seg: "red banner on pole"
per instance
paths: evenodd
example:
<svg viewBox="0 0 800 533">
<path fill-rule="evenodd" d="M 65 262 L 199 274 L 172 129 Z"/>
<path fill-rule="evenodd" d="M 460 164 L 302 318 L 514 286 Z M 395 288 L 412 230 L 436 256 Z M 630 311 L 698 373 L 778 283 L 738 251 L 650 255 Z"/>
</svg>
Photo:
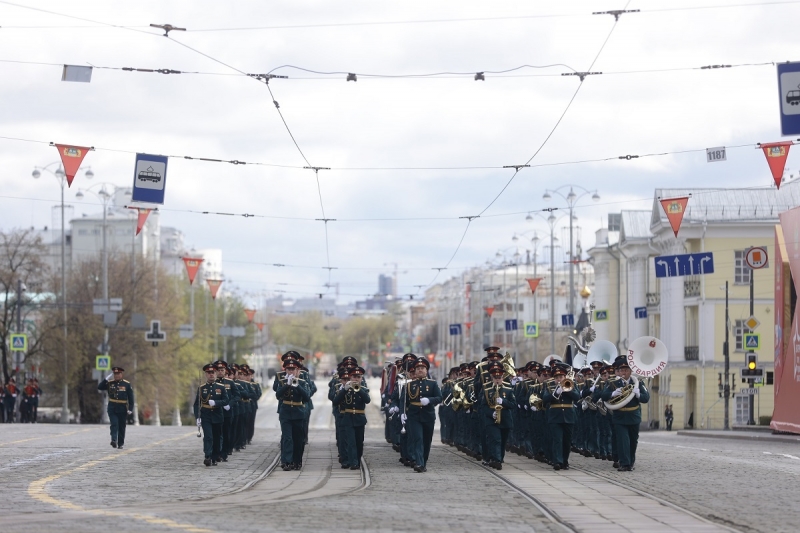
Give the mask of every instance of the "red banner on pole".
<svg viewBox="0 0 800 533">
<path fill-rule="evenodd" d="M 786 142 L 766 143 L 759 144 L 765 155 L 774 180 L 778 190 L 781 184 L 783 174 L 790 147 L 794 144 L 791 140 Z"/>
<path fill-rule="evenodd" d="M 79 169 L 82 162 L 88 151 L 93 150 L 93 147 L 85 147 L 57 144 L 53 144 L 58 150 L 64 169 L 67 181 L 68 187 L 70 186 L 75 176 Z"/>
<path fill-rule="evenodd" d="M 216 299 L 216 297 L 223 280 L 215 279 L 206 279 L 207 283 L 209 287 L 211 293 L 212 299 Z"/>
<path fill-rule="evenodd" d="M 466 322 L 465 324 L 468 330 L 472 329 L 471 328 L 475 323 L 476 322 Z"/>
<path fill-rule="evenodd" d="M 264 327 L 265 324 L 261 322 L 257 322 L 256 325 L 259 331 L 262 331 Z"/>
<path fill-rule="evenodd" d="M 674 233 L 675 237 L 677 237 L 686 209 L 689 199 L 689 197 L 676 197 L 678 198 L 660 199 L 660 202 L 666 214 Z"/>
<path fill-rule="evenodd" d="M 256 309 L 244 309 L 244 311 L 246 315 L 249 322 L 250 323 L 252 323 L 255 315 L 256 313 Z"/>
<path fill-rule="evenodd" d="M 196 258 L 184 257 L 183 260 L 185 264 L 186 269 L 190 284 L 192 285 L 200 266 L 204 259 L 200 258 Z"/>
<path fill-rule="evenodd" d="M 491 317 L 495 309 L 494 307 L 486 307 L 485 310 L 488 316 Z"/>
<path fill-rule="evenodd" d="M 150 213 L 153 209 L 148 208 L 134 207 L 128 207 L 131 209 L 137 210 L 137 225 L 135 235 L 139 234 L 143 228 Z"/>
<path fill-rule="evenodd" d="M 542 279 L 543 278 L 529 278 L 525 280 L 529 283 L 529 285 L 532 292 L 534 294 L 538 286 Z"/>
</svg>

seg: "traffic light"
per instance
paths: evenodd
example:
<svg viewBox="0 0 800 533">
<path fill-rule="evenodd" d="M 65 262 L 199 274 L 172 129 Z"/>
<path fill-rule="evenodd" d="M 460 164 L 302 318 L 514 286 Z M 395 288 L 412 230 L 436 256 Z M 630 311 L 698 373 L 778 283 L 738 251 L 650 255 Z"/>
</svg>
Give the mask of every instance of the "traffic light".
<svg viewBox="0 0 800 533">
<path fill-rule="evenodd" d="M 746 353 L 745 356 L 745 368 L 741 369 L 741 376 L 743 379 L 750 378 L 763 377 L 763 368 L 758 368 L 757 359 L 757 354 L 753 353 Z"/>
<path fill-rule="evenodd" d="M 757 355 L 754 353 L 750 353 L 746 354 L 746 368 L 751 371 L 755 370 L 757 367 Z"/>
</svg>

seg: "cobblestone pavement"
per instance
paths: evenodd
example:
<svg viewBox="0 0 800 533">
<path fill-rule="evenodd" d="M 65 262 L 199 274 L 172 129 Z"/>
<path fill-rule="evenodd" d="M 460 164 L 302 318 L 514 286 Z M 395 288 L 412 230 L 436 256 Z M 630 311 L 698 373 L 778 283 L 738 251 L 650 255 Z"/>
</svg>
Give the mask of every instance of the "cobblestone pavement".
<svg viewBox="0 0 800 533">
<path fill-rule="evenodd" d="M 218 467 L 203 467 L 201 445 L 193 427 L 130 427 L 125 451 L 111 449 L 106 426 L 42 425 L 0 426 L 0 482 L 5 488 L 4 512 L 0 514 L 0 531 L 24 524 L 37 530 L 98 532 L 117 531 L 316 531 L 563 531 L 521 494 L 483 468 L 441 444 L 434 444 L 427 474 L 417 474 L 397 463 L 397 456 L 382 439 L 382 429 L 368 429 L 364 458 L 369 467 L 369 485 L 365 487 L 360 472 L 338 470 L 331 431 L 325 427 L 313 430 L 302 472 L 273 471 L 256 483 L 276 458 L 278 431 L 258 428 L 253 444 Z M 608 482 L 616 481 L 741 531 L 795 531 L 800 515 L 794 494 L 800 477 L 800 450 L 795 443 L 738 441 L 684 437 L 664 432 L 642 433 L 635 472 L 618 473 L 606 462 L 573 456 L 569 473 L 558 474 L 536 462 L 511 455 L 501 474 L 547 505 L 581 531 L 652 531 L 629 522 L 627 528 L 613 524 L 615 513 L 606 513 L 605 530 L 601 519 L 602 497 L 632 505 L 643 515 L 661 513 L 662 525 L 676 511 Z M 671 527 L 678 531 L 710 531 L 717 528 L 697 525 L 685 516 Z M 277 415 L 260 409 L 258 426 L 271 426 Z M 318 426 L 327 426 L 324 406 L 320 406 Z M 249 489 L 233 493 L 254 482 Z"/>
</svg>

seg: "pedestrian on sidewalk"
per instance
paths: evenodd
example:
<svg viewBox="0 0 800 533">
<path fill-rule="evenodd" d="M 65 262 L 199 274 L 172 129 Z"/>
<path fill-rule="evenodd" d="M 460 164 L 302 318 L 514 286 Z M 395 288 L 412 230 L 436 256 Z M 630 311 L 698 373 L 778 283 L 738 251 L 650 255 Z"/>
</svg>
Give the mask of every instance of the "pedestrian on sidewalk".
<svg viewBox="0 0 800 533">
<path fill-rule="evenodd" d="M 124 369 L 120 367 L 113 367 L 111 372 L 98 386 L 98 390 L 108 392 L 108 401 L 107 412 L 110 422 L 110 426 L 111 440 L 110 445 L 115 448 L 122 449 L 124 445 L 127 420 L 127 415 L 132 413 L 134 402 L 134 395 L 131 383 L 123 378 Z"/>
<path fill-rule="evenodd" d="M 671 403 L 666 406 L 664 414 L 665 418 L 667 432 L 672 430 L 672 425 L 674 416 Z"/>
</svg>

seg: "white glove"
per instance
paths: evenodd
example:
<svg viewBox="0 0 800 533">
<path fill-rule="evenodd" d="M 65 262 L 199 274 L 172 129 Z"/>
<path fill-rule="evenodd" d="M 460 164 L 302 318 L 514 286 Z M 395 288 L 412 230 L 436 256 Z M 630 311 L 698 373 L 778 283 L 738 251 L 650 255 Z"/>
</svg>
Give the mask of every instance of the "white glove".
<svg viewBox="0 0 800 533">
<path fill-rule="evenodd" d="M 341 391 L 344 387 L 344 385 L 340 384 L 339 383 L 338 390 Z"/>
<path fill-rule="evenodd" d="M 633 394 L 634 392 L 634 396 L 638 399 L 640 396 L 641 391 L 640 390 L 639 388 L 635 388 Z"/>
<path fill-rule="evenodd" d="M 557 386 L 554 392 L 556 394 L 560 394 L 564 391 L 563 390 L 561 386 Z"/>
<path fill-rule="evenodd" d="M 527 406 L 526 404 L 524 407 L 525 410 L 528 410 L 529 408 L 528 404 Z"/>
<path fill-rule="evenodd" d="M 16 398 L 17 396 L 17 394 L 12 394 L 12 396 L 11 394 L 12 398 Z"/>
<path fill-rule="evenodd" d="M 132 411 L 128 410 L 127 413 L 127 415 L 131 415 L 132 413 Z"/>
<path fill-rule="evenodd" d="M 287 385 L 291 385 L 294 379 L 294 377 L 292 374 L 288 374 L 286 377 L 286 381 Z"/>
<path fill-rule="evenodd" d="M 407 419 L 407 415 L 404 413 L 405 414 L 401 414 L 401 422 L 405 423 Z"/>
<path fill-rule="evenodd" d="M 496 403 L 496 404 L 501 405 L 503 404 L 503 399 L 500 397 L 499 397 L 495 399 Z"/>
<path fill-rule="evenodd" d="M 208 402 L 211 407 L 214 407 L 216 403 L 213 399 L 210 399 Z"/>
<path fill-rule="evenodd" d="M 399 410 L 399 408 L 395 406 L 392 406 L 389 410 L 390 414 L 393 414 L 398 412 Z"/>
<path fill-rule="evenodd" d="M 426 406 L 430 404 L 430 399 L 426 397 L 424 397 L 420 399 L 420 403 L 424 406 Z"/>
<path fill-rule="evenodd" d="M 201 427 L 202 423 L 201 424 L 201 419 L 199 418 L 196 419 L 197 426 L 198 428 Z"/>
<path fill-rule="evenodd" d="M 386 397 L 385 393 L 384 395 L 383 393 L 381 396 L 382 399 L 385 399 Z"/>
<path fill-rule="evenodd" d="M 105 379 L 107 380 L 105 381 L 110 381 L 113 377 L 113 373 L 111 373 L 107 375 Z"/>
<path fill-rule="evenodd" d="M 612 398 L 620 396 L 622 393 L 620 389 L 617 389 L 613 391 L 611 395 Z"/>
<path fill-rule="evenodd" d="M 538 410 L 535 406 L 531 406 L 531 411 L 533 412 L 537 412 Z"/>
<path fill-rule="evenodd" d="M 471 412 L 471 408 L 469 409 L 467 409 L 466 412 L 468 414 L 472 413 Z"/>
<path fill-rule="evenodd" d="M 595 387 L 594 385 L 589 389 L 592 394 L 595 390 Z"/>
<path fill-rule="evenodd" d="M 226 405 L 224 407 L 223 405 L 223 409 L 226 411 L 229 411 L 230 409 L 230 405 Z"/>
<path fill-rule="evenodd" d="M 353 383 L 349 381 L 344 384 L 344 388 L 349 390 L 351 388 L 352 384 Z"/>
<path fill-rule="evenodd" d="M 492 418 L 496 420 L 497 419 L 497 415 L 498 415 L 497 411 L 493 411 L 495 412 L 492 412 Z"/>
</svg>

